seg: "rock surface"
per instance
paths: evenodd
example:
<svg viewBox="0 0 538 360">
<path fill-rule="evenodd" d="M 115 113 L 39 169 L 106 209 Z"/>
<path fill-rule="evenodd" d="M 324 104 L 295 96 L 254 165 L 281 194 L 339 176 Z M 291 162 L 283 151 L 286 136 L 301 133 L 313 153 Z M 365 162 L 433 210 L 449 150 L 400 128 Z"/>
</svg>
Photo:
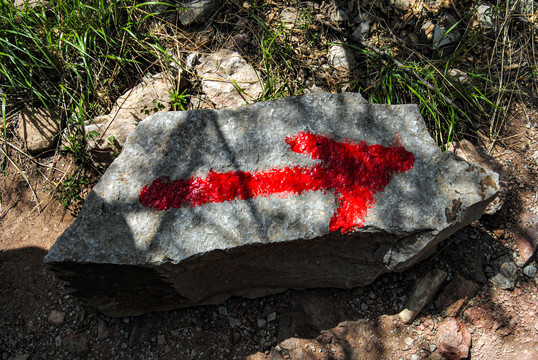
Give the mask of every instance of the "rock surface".
<svg viewBox="0 0 538 360">
<path fill-rule="evenodd" d="M 439 325 L 438 332 L 438 338 L 437 347 L 444 358 L 451 360 L 456 360 L 467 359 L 469 355 L 469 351 L 471 344 L 471 336 L 469 331 L 465 324 L 459 320 L 454 318 L 447 318 Z"/>
<path fill-rule="evenodd" d="M 328 58 L 329 64 L 342 71 L 351 71 L 355 67 L 356 63 L 352 52 L 348 50 L 342 45 L 332 45 L 328 51 Z"/>
<path fill-rule="evenodd" d="M 60 130 L 60 120 L 58 112 L 54 109 L 36 108 L 24 108 L 19 115 L 19 126 L 17 130 L 19 138 L 23 140 L 28 151 L 32 153 L 37 153 L 52 148 L 57 140 Z"/>
<path fill-rule="evenodd" d="M 222 3 L 222 0 L 192 0 L 188 1 L 176 1 L 177 5 L 183 10 L 178 11 L 178 20 L 185 26 L 205 21 L 209 17 L 215 12 Z"/>
<path fill-rule="evenodd" d="M 505 290 L 513 289 L 517 278 L 517 267 L 510 255 L 506 255 L 492 261 L 492 265 L 496 273 L 491 280 L 493 284 Z"/>
<path fill-rule="evenodd" d="M 143 121 L 127 140 L 124 149 L 89 195 L 77 220 L 53 245 L 45 261 L 80 299 L 112 316 L 122 316 L 193 305 L 219 303 L 231 296 L 254 297 L 279 292 L 289 288 L 334 287 L 349 288 L 366 285 L 383 273 L 402 270 L 431 254 L 438 243 L 460 228 L 478 219 L 499 190 L 498 175 L 448 153 L 443 153 L 429 135 L 416 105 L 370 105 L 357 94 L 348 93 L 343 95 L 317 94 L 283 99 L 230 110 L 207 110 L 155 114 Z"/>
<path fill-rule="evenodd" d="M 489 154 L 485 148 L 481 146 L 476 146 L 467 140 L 465 139 L 451 144 L 449 150 L 465 160 L 479 165 L 486 169 L 493 171 L 499 174 L 501 183 L 506 182 L 509 180 L 503 172 L 502 169 L 502 165 Z M 505 202 L 506 188 L 502 186 L 499 194 L 495 200 L 490 203 L 486 209 L 485 213 L 490 215 L 494 214 L 501 209 Z"/>
<path fill-rule="evenodd" d="M 171 105 L 170 92 L 176 89 L 176 81 L 174 76 L 164 73 L 159 73 L 144 80 L 139 84 L 126 92 L 117 100 L 115 105 L 109 114 L 97 117 L 85 126 L 85 132 L 92 139 L 90 146 L 104 149 L 121 150 L 129 134 L 136 129 L 138 123 L 149 115 L 156 113 L 170 110 Z M 96 136 L 91 136 L 91 132 L 96 132 Z M 110 140 L 111 135 L 114 138 Z"/>
<path fill-rule="evenodd" d="M 262 94 L 263 90 L 260 84 L 260 77 L 251 65 L 247 63 L 241 55 L 231 50 L 224 49 L 216 53 L 204 56 L 199 59 L 199 64 L 196 68 L 196 73 L 202 80 L 202 88 L 208 99 L 214 104 L 217 109 L 236 107 L 243 105 L 256 99 Z"/>
<path fill-rule="evenodd" d="M 52 324 L 56 326 L 60 326 L 64 324 L 66 314 L 64 312 L 56 310 L 52 310 L 49 314 L 47 320 L 50 324 Z"/>
</svg>

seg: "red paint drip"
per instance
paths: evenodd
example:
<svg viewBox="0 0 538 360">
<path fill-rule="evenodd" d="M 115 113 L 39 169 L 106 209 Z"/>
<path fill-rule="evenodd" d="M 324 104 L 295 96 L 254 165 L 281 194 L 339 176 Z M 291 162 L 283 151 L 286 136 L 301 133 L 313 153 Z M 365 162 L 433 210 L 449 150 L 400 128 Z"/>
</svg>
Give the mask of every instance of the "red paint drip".
<svg viewBox="0 0 538 360">
<path fill-rule="evenodd" d="M 364 141 L 356 143 L 352 141 L 337 142 L 327 137 L 306 132 L 300 132 L 295 136 L 286 138 L 286 142 L 294 152 L 305 154 L 322 162 L 309 167 L 305 166 L 285 167 L 253 172 L 241 171 L 234 171 L 219 173 L 212 171 L 204 178 L 194 177 L 172 181 L 159 177 L 150 186 L 142 188 L 138 200 L 145 206 L 161 210 L 186 206 L 199 206 L 212 202 L 217 203 L 234 200 L 241 200 L 274 194 L 297 195 L 305 191 L 329 190 L 334 192 L 338 206 L 329 223 L 330 231 L 350 232 L 362 226 L 368 209 L 374 205 L 376 194 L 384 189 L 396 172 L 405 172 L 414 166 L 414 155 L 401 146 L 397 138 L 389 148 L 378 145 L 369 145 Z"/>
</svg>

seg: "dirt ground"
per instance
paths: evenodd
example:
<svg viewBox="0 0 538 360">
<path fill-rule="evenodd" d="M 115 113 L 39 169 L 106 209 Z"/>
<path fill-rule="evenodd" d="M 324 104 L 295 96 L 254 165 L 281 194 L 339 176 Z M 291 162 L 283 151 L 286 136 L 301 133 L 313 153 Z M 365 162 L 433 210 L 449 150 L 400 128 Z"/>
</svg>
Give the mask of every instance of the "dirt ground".
<svg viewBox="0 0 538 360">
<path fill-rule="evenodd" d="M 18 170 L 9 164 L 6 174 L 0 177 L 2 204 L 0 216 L 0 353 L 3 359 L 65 359 L 77 357 L 92 359 L 287 359 L 441 359 L 437 343 L 438 326 L 448 314 L 463 320 L 471 334 L 470 359 L 538 359 L 537 278 L 524 273 L 523 269 L 536 264 L 536 255 L 523 264 L 521 260 L 522 243 L 518 246 L 516 234 L 526 225 L 521 219 L 538 219 L 536 172 L 538 168 L 538 117 L 536 113 L 515 115 L 506 130 L 505 141 L 494 144 L 491 153 L 502 166 L 505 204 L 495 215 L 485 215 L 478 221 L 458 232 L 439 246 L 435 255 L 402 273 L 383 275 L 368 287 L 349 290 L 331 289 L 314 289 L 306 291 L 292 291 L 253 300 L 232 298 L 220 306 L 206 306 L 125 318 L 111 318 L 78 303 L 43 265 L 43 258 L 54 241 L 74 220 L 74 216 L 49 195 L 45 178 L 58 178 L 68 169 L 69 159 L 54 156 L 42 158 L 39 166 L 20 157 L 32 188 L 28 186 Z M 433 269 L 442 269 L 449 275 L 436 295 L 411 325 L 401 324 L 397 315 L 403 308 L 414 282 Z M 518 265 L 515 289 L 503 290 L 491 282 L 495 260 L 507 255 Z M 33 191 L 41 203 L 38 210 Z"/>
</svg>

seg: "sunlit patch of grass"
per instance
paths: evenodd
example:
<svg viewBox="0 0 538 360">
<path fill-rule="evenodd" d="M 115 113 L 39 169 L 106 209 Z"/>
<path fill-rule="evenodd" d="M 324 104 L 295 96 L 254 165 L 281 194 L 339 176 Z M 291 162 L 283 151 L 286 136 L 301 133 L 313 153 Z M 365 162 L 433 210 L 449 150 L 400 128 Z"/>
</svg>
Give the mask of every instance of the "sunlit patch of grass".
<svg viewBox="0 0 538 360">
<path fill-rule="evenodd" d="M 98 0 L 52 0 L 33 8 L 20 9 L 14 6 L 10 0 L 0 0 L 0 86 L 10 105 L 33 104 L 62 109 L 62 118 L 56 120 L 70 127 L 72 139 L 83 139 L 83 128 L 85 120 L 109 108 L 119 94 L 158 62 L 162 54 L 158 38 L 152 34 L 146 20 L 149 14 L 138 4 L 131 0 L 110 1 Z M 81 150 L 77 148 L 73 151 L 77 156 Z"/>
</svg>

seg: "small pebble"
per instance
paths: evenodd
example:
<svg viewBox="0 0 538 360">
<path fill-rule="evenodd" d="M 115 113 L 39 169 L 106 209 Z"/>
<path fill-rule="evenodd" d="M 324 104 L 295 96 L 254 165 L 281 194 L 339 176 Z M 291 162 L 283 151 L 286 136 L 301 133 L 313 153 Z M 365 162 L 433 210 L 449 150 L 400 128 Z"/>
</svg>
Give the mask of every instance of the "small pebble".
<svg viewBox="0 0 538 360">
<path fill-rule="evenodd" d="M 270 313 L 267 317 L 267 321 L 269 322 L 273 322 L 272 321 L 276 320 L 276 312 L 274 312 Z"/>
<path fill-rule="evenodd" d="M 49 314 L 47 320 L 51 324 L 56 326 L 60 326 L 64 324 L 66 314 L 64 312 L 56 310 L 52 310 Z"/>
<path fill-rule="evenodd" d="M 532 265 L 529 265 L 524 268 L 523 267 L 523 272 L 526 276 L 531 277 L 531 278 L 536 276 L 537 271 L 537 267 L 535 265 L 531 264 Z"/>
</svg>

